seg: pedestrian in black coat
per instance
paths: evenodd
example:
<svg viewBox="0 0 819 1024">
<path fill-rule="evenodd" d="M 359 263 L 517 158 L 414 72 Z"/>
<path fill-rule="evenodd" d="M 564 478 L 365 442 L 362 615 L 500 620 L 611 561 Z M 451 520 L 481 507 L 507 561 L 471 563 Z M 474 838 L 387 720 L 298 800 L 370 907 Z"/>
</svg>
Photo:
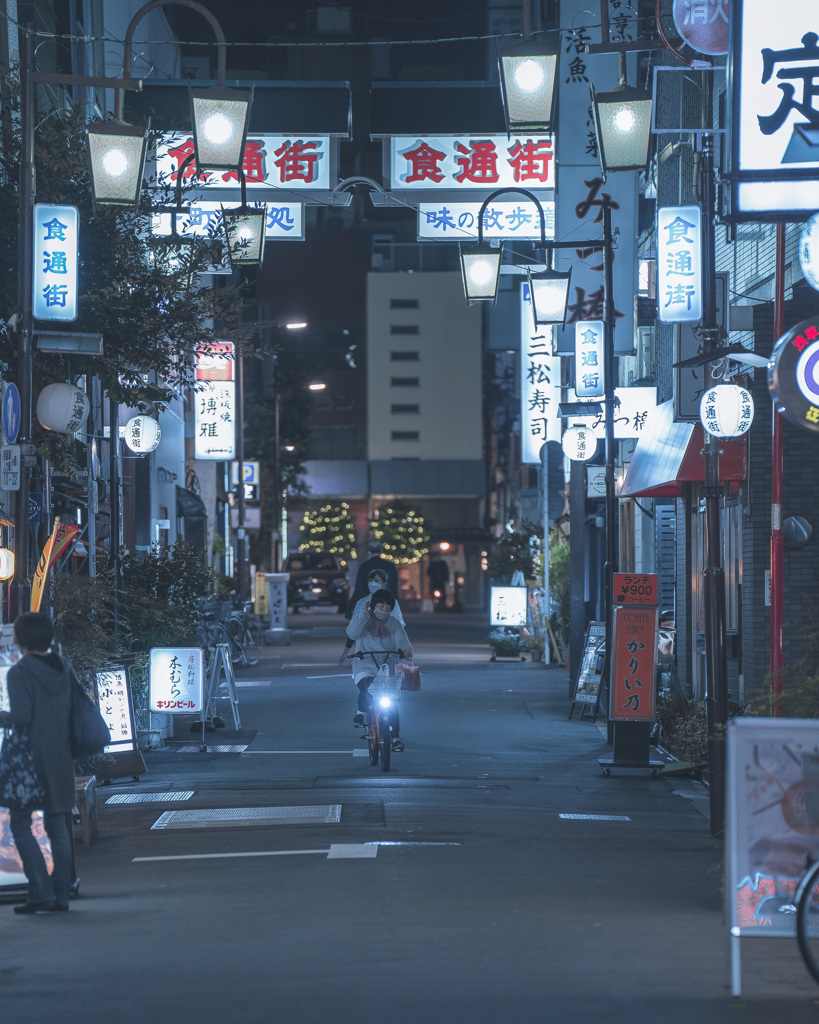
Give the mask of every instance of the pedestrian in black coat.
<svg viewBox="0 0 819 1024">
<path fill-rule="evenodd" d="M 386 574 L 387 581 L 386 587 L 397 599 L 398 595 L 398 577 L 397 568 L 392 561 L 383 557 L 383 547 L 380 542 L 371 541 L 368 546 L 368 552 L 370 557 L 359 566 L 353 593 L 348 604 L 347 618 L 351 618 L 352 612 L 361 597 L 369 597 L 368 576 L 374 569 L 382 569 Z"/>
</svg>

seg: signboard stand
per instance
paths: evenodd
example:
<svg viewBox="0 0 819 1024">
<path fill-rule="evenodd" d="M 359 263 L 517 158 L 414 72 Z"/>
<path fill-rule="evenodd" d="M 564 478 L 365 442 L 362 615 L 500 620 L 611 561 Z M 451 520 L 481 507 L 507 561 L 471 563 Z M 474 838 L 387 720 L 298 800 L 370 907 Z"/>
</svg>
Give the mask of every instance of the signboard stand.
<svg viewBox="0 0 819 1024">
<path fill-rule="evenodd" d="M 597 759 L 605 776 L 610 776 L 612 768 L 649 768 L 654 778 L 664 766 L 664 761 L 650 759 L 650 735 L 654 717 L 658 611 L 657 574 L 615 573 L 613 582 L 612 651 L 609 660 L 609 718 L 612 723 L 613 743 L 613 757 Z"/>
<path fill-rule="evenodd" d="M 205 741 L 206 724 L 208 720 L 213 721 L 218 690 L 223 680 L 227 687 L 233 716 L 235 730 L 240 732 L 241 728 L 238 706 L 238 698 L 234 672 L 230 656 L 230 645 L 225 643 L 215 645 L 205 699 L 200 714 L 202 733 L 202 743 L 200 747 L 201 752 L 207 751 L 207 745 Z"/>
<path fill-rule="evenodd" d="M 587 710 L 592 710 L 592 722 L 596 721 L 599 709 L 603 678 L 603 669 L 605 662 L 605 622 L 591 622 L 587 631 L 581 668 L 578 675 L 569 715 L 570 721 L 577 703 L 581 706 L 580 720 L 582 720 Z"/>
<path fill-rule="evenodd" d="M 96 673 L 95 684 L 100 710 L 111 732 L 112 742 L 102 753 L 93 759 L 94 773 L 101 785 L 109 785 L 113 779 L 130 776 L 132 782 L 138 782 L 140 777 L 147 769 L 137 742 L 129 671 L 126 665 L 116 665 Z"/>
</svg>

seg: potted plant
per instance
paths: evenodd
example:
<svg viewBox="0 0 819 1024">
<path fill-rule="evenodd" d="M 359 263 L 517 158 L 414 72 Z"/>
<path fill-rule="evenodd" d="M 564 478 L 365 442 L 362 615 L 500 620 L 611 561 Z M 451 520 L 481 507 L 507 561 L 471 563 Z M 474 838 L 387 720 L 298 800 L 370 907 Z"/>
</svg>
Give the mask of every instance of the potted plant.
<svg viewBox="0 0 819 1024">
<path fill-rule="evenodd" d="M 492 655 L 490 660 L 494 661 L 498 658 L 519 658 L 523 660 L 521 653 L 521 640 L 519 632 L 511 627 L 498 627 L 490 633 L 488 638 L 492 649 Z"/>
</svg>

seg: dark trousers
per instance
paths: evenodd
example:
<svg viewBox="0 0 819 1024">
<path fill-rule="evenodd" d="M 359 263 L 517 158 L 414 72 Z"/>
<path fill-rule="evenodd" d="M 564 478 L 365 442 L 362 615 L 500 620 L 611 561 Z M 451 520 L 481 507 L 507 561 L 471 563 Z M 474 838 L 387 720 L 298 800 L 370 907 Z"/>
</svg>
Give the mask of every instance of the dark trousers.
<svg viewBox="0 0 819 1024">
<path fill-rule="evenodd" d="M 360 712 L 366 713 L 373 703 L 373 700 L 369 692 L 369 687 L 375 677 L 369 676 L 360 678 L 356 684 L 359 691 L 357 707 Z M 399 739 L 400 722 L 398 708 L 394 703 L 390 722 L 392 729 L 392 740 Z"/>
<path fill-rule="evenodd" d="M 72 841 L 70 832 L 69 815 L 65 813 L 45 813 L 44 818 L 45 831 L 49 837 L 54 865 L 53 874 L 49 876 L 41 848 L 31 830 L 31 810 L 11 810 L 9 814 L 11 831 L 29 883 L 27 897 L 27 902 L 47 902 L 55 900 L 59 903 L 68 903 L 70 894 L 72 867 Z"/>
</svg>

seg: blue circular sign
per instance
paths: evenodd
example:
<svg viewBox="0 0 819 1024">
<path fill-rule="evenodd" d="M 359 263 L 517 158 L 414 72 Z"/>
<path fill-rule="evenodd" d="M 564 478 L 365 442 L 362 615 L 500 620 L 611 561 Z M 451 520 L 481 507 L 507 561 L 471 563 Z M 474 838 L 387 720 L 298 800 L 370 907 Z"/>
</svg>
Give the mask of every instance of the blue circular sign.
<svg viewBox="0 0 819 1024">
<path fill-rule="evenodd" d="M 19 391 L 15 383 L 8 383 L 4 389 L 2 401 L 2 426 L 8 444 L 15 444 L 19 433 L 21 422 L 21 405 Z"/>
</svg>

